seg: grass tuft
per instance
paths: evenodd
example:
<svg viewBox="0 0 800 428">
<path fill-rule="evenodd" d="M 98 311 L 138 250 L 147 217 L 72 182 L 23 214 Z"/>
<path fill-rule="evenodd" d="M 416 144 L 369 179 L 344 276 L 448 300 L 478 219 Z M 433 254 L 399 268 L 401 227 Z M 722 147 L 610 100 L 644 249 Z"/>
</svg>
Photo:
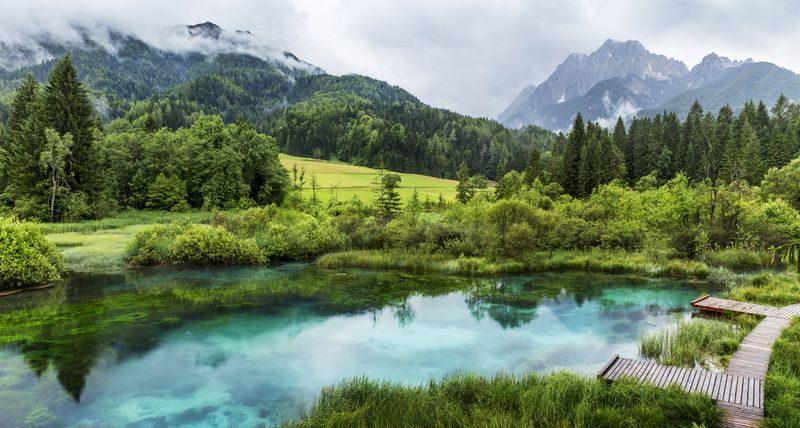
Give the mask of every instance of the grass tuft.
<svg viewBox="0 0 800 428">
<path fill-rule="evenodd" d="M 313 408 L 301 419 L 284 423 L 283 427 L 363 427 L 370 426 L 393 427 L 428 426 L 447 427 L 465 426 L 484 427 L 636 427 L 691 426 L 695 423 L 708 427 L 719 426 L 721 413 L 708 397 L 683 392 L 676 387 L 660 389 L 623 380 L 611 384 L 565 372 L 544 375 L 532 374 L 521 377 L 498 375 L 490 378 L 473 375 L 455 375 L 439 380 L 431 380 L 426 385 L 409 386 L 358 378 L 345 381 L 334 387 L 325 388 Z"/>
</svg>

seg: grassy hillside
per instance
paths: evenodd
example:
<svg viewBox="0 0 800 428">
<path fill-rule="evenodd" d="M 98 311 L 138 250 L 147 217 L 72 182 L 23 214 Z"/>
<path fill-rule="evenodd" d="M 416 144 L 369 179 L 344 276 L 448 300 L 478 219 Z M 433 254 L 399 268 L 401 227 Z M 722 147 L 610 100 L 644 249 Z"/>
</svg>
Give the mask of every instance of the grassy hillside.
<svg viewBox="0 0 800 428">
<path fill-rule="evenodd" d="M 329 201 L 333 195 L 340 200 L 350 199 L 356 196 L 366 203 L 373 198 L 374 181 L 378 175 L 378 170 L 371 168 L 347 164 L 281 154 L 280 161 L 289 172 L 291 178 L 293 168 L 296 164 L 298 170 L 305 169 L 305 183 L 303 191 L 305 196 L 311 197 L 313 191 L 311 187 L 312 176 L 315 175 L 318 183 L 317 197 L 323 201 Z M 416 187 L 421 201 L 425 201 L 426 197 L 433 201 L 437 201 L 440 195 L 447 200 L 452 200 L 455 196 L 456 181 L 415 174 L 401 173 L 402 178 L 400 192 L 403 199 L 408 200 Z"/>
</svg>

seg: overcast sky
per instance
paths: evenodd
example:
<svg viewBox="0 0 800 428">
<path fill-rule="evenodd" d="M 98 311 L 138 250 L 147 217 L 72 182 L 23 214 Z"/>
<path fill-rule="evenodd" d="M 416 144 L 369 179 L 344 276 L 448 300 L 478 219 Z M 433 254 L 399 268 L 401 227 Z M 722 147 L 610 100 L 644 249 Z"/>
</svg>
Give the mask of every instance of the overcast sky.
<svg viewBox="0 0 800 428">
<path fill-rule="evenodd" d="M 711 51 L 736 59 L 766 60 L 793 70 L 800 70 L 800 1 L 775 0 L 761 4 L 752 1 L 730 0 L 687 1 L 683 0 L 618 1 L 586 0 L 251 0 L 78 0 L 62 1 L 28 0 L 22 1 L 1 0 L 0 39 L 12 39 L 43 28 L 53 32 L 66 31 L 70 22 L 85 24 L 106 23 L 145 37 L 168 25 L 213 21 L 227 30 L 248 29 L 334 74 L 359 73 L 385 80 L 411 91 L 426 103 L 476 116 L 497 117 L 526 83 L 540 84 L 570 52 L 588 53 L 598 48 L 606 38 L 640 40 L 650 51 L 683 60 L 690 68 Z"/>
</svg>

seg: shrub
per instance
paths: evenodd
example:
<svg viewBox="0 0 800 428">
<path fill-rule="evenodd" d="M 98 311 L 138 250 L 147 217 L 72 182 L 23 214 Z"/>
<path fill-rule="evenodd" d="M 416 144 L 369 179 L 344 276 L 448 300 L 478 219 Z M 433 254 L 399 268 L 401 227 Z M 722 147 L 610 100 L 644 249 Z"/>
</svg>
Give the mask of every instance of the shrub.
<svg viewBox="0 0 800 428">
<path fill-rule="evenodd" d="M 149 227 L 136 234 L 135 238 L 128 248 L 126 259 L 129 263 L 135 266 L 151 266 L 166 263 L 170 260 L 172 244 L 176 237 L 186 229 L 187 225 L 179 223 L 173 223 L 166 225 L 158 224 Z"/>
<path fill-rule="evenodd" d="M 344 243 L 344 238 L 340 232 L 330 224 L 319 220 L 308 214 L 285 210 L 276 215 L 263 232 L 256 234 L 256 241 L 259 247 L 266 251 L 269 256 L 281 259 L 298 260 L 307 259 L 325 252 L 340 248 Z"/>
<path fill-rule="evenodd" d="M 216 211 L 213 216 L 212 220 L 212 224 L 222 226 L 229 231 L 241 237 L 251 237 L 261 230 L 263 230 L 276 214 L 279 209 L 274 205 L 270 205 L 265 207 L 259 207 L 251 208 L 241 212 L 233 212 Z"/>
<path fill-rule="evenodd" d="M 14 219 L 0 217 L 0 289 L 22 288 L 50 283 L 59 280 L 63 264 L 62 258 L 55 246 L 45 239 L 42 229 L 31 223 L 21 222 Z"/>
<path fill-rule="evenodd" d="M 175 238 L 170 254 L 173 261 L 179 263 L 198 265 L 231 264 L 261 264 L 266 262 L 266 258 L 257 246 L 254 239 L 240 239 L 223 228 L 206 225 L 192 225 Z"/>
<path fill-rule="evenodd" d="M 535 248 L 537 243 L 535 231 L 526 223 L 515 223 L 509 227 L 502 245 L 502 250 L 505 255 L 511 257 L 517 257 Z"/>
</svg>

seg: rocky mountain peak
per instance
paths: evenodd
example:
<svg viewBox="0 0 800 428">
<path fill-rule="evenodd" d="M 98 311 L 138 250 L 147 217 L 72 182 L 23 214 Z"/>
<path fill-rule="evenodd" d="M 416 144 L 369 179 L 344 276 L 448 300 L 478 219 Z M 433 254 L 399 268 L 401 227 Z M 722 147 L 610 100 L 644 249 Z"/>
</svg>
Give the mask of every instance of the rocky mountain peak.
<svg viewBox="0 0 800 428">
<path fill-rule="evenodd" d="M 200 37 L 218 40 L 223 31 L 222 28 L 215 24 L 209 21 L 193 25 L 189 25 L 186 27 L 190 35 L 194 37 Z"/>
</svg>

